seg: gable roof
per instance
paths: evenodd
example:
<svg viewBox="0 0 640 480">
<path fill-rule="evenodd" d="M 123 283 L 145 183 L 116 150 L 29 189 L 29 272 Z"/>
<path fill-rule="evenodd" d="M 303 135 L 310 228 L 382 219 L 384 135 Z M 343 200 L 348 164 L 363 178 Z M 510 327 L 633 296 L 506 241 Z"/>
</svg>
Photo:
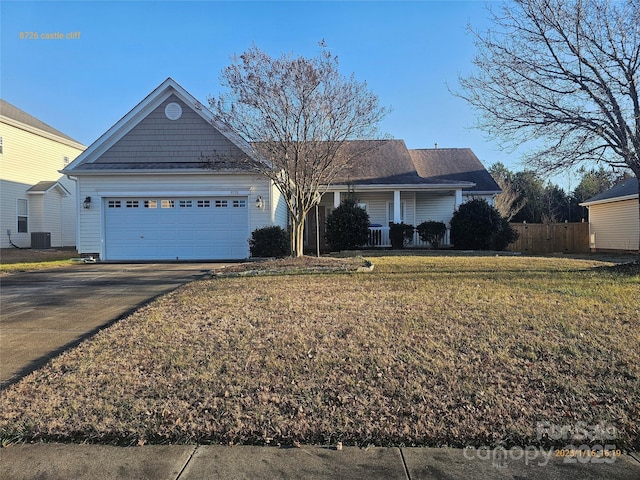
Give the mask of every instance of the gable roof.
<svg viewBox="0 0 640 480">
<path fill-rule="evenodd" d="M 253 170 L 255 162 L 251 146 L 226 125 L 216 120 L 210 111 L 170 77 L 163 82 L 106 132 L 93 143 L 73 162 L 61 172 L 74 175 L 86 173 L 130 173 L 137 170 L 149 172 L 209 170 L 220 172 Z M 234 151 L 227 155 L 204 151 L 192 152 L 188 159 L 180 158 L 180 149 L 188 145 L 191 150 L 201 148 L 186 140 L 176 141 L 162 135 L 157 136 L 147 144 L 147 151 L 162 153 L 170 159 L 157 158 L 152 161 L 139 158 L 142 151 L 138 145 L 128 155 L 119 157 L 110 151 L 130 133 L 143 124 L 147 118 L 163 106 L 174 101 L 179 103 L 182 109 L 188 109 L 188 115 L 199 120 L 201 127 L 206 121 L 211 135 L 222 136 L 228 144 L 234 147 Z M 176 136 L 190 134 L 189 127 L 174 130 Z M 206 159 L 207 154 L 215 157 L 208 165 Z"/>
<path fill-rule="evenodd" d="M 351 153 L 359 153 L 353 160 L 351 166 L 340 173 L 333 183 L 335 185 L 352 185 L 356 186 L 374 185 L 378 186 L 393 185 L 407 185 L 428 187 L 472 188 L 474 184 L 472 180 L 465 178 L 455 178 L 447 179 L 443 178 L 427 177 L 420 173 L 403 140 L 361 140 L 346 142 L 345 147 Z"/>
<path fill-rule="evenodd" d="M 262 159 L 258 160 L 254 148 L 228 126 L 216 120 L 213 114 L 171 78 L 167 79 L 123 117 L 61 172 L 73 175 L 83 174 L 148 172 L 163 173 L 204 171 L 221 172 L 255 171 L 258 162 L 267 163 Z M 403 140 L 356 140 L 345 142 L 346 155 L 356 154 L 350 167 L 341 172 L 332 184 L 336 186 L 352 185 L 369 186 L 397 186 L 408 185 L 423 189 L 436 188 L 463 189 L 470 192 L 499 193 L 500 189 L 493 179 L 470 149 L 408 150 Z M 237 150 L 228 155 L 213 153 L 211 162 L 206 165 L 203 156 L 211 152 L 194 152 L 202 146 L 190 136 L 193 123 L 175 129 L 165 126 L 163 131 L 154 135 L 148 133 L 154 128 L 148 123 L 161 121 L 168 125 L 164 108 L 175 102 L 193 118 L 198 118 L 199 127 L 206 123 L 212 134 L 220 135 Z M 144 141 L 144 145 L 132 139 L 134 134 Z"/>
<path fill-rule="evenodd" d="M 587 206 L 600 203 L 606 203 L 636 198 L 638 197 L 638 179 L 634 177 L 628 179 L 621 183 L 579 204 L 582 206 Z"/>
<path fill-rule="evenodd" d="M 355 155 L 349 166 L 340 173 L 333 183 L 338 184 L 409 184 L 418 183 L 422 180 L 417 173 L 403 140 L 361 140 L 347 142 L 343 147 L 348 155 Z"/>
<path fill-rule="evenodd" d="M 27 194 L 45 194 L 54 189 L 58 189 L 63 196 L 68 196 L 72 194 L 60 182 L 56 181 L 41 181 L 26 190 Z"/>
<path fill-rule="evenodd" d="M 431 181 L 465 181 L 471 182 L 476 185 L 462 189 L 470 193 L 485 193 L 489 194 L 500 193 L 501 189 L 470 148 L 436 148 L 434 149 L 410 149 L 409 153 L 418 173 L 422 177 Z"/>
<path fill-rule="evenodd" d="M 51 126 L 0 98 L 0 116 L 3 122 L 21 129 L 26 130 L 32 133 L 49 138 L 53 137 L 54 140 L 60 141 L 76 148 L 83 149 L 86 147 L 76 140 Z"/>
</svg>

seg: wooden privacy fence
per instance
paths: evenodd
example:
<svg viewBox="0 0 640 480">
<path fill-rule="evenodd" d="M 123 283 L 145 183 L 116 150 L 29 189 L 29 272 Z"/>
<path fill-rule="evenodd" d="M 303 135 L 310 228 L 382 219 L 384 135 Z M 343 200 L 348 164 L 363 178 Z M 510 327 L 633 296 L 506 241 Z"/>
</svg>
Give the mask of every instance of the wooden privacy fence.
<svg viewBox="0 0 640 480">
<path fill-rule="evenodd" d="M 589 225 L 586 221 L 579 223 L 561 223 L 539 224 L 510 223 L 511 225 L 519 234 L 518 240 L 508 246 L 507 250 L 525 253 L 578 253 L 590 251 L 589 238 Z"/>
</svg>

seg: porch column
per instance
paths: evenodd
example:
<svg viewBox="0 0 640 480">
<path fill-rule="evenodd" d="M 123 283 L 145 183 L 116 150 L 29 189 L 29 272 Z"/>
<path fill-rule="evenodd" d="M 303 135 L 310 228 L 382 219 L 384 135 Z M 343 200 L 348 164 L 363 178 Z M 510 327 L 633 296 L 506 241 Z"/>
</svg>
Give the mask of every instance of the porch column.
<svg viewBox="0 0 640 480">
<path fill-rule="evenodd" d="M 394 217 L 393 222 L 396 223 L 400 223 L 401 221 L 401 212 L 400 191 L 395 189 L 394 194 L 394 211 L 393 209 Z"/>
<path fill-rule="evenodd" d="M 462 198 L 462 190 L 460 189 L 456 189 L 455 192 L 455 201 L 454 210 L 457 210 L 459 206 L 463 203 Z"/>
<path fill-rule="evenodd" d="M 334 194 L 334 208 L 335 208 L 339 207 L 341 202 L 340 199 L 340 193 L 339 191 L 335 191 Z"/>
</svg>

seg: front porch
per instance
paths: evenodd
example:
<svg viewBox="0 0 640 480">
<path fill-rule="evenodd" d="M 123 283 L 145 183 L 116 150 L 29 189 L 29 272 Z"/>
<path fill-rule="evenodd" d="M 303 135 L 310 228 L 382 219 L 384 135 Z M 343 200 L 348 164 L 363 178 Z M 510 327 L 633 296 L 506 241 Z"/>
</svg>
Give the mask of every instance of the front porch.
<svg viewBox="0 0 640 480">
<path fill-rule="evenodd" d="M 365 247 L 370 248 L 389 248 L 392 246 L 389 235 L 390 227 L 374 226 L 369 226 L 369 240 Z M 409 247 L 426 248 L 431 248 L 432 246 L 427 242 L 422 241 L 417 231 L 414 231 L 413 238 L 405 245 Z M 450 238 L 450 230 L 447 224 L 447 230 L 439 246 L 440 247 L 451 247 Z"/>
<path fill-rule="evenodd" d="M 317 238 L 320 242 L 320 250 L 328 249 L 324 236 L 326 219 L 330 212 L 338 206 L 347 195 L 354 195 L 360 207 L 367 211 L 370 221 L 369 240 L 365 248 L 391 248 L 389 223 L 405 223 L 415 227 L 424 221 L 439 221 L 447 225 L 447 230 L 440 246 L 445 247 L 450 246 L 450 235 L 448 226 L 454 211 L 464 201 L 460 189 L 440 188 L 401 190 L 376 190 L 359 188 L 354 191 L 338 190 L 328 192 L 323 195 L 317 207 L 317 215 L 319 219 L 319 231 L 316 225 L 316 209 L 314 208 L 309 212 L 305 229 L 305 247 L 316 250 Z M 415 231 L 413 237 L 407 246 L 422 248 L 432 247 L 427 242 L 423 242 Z"/>
</svg>

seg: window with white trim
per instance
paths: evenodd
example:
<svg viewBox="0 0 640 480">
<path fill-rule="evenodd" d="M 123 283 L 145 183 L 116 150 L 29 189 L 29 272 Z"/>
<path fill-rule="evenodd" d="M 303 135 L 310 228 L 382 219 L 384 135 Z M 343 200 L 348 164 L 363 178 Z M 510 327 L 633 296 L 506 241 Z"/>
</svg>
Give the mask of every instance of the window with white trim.
<svg viewBox="0 0 640 480">
<path fill-rule="evenodd" d="M 28 233 L 28 201 L 25 199 L 17 199 L 17 233 Z"/>
</svg>

